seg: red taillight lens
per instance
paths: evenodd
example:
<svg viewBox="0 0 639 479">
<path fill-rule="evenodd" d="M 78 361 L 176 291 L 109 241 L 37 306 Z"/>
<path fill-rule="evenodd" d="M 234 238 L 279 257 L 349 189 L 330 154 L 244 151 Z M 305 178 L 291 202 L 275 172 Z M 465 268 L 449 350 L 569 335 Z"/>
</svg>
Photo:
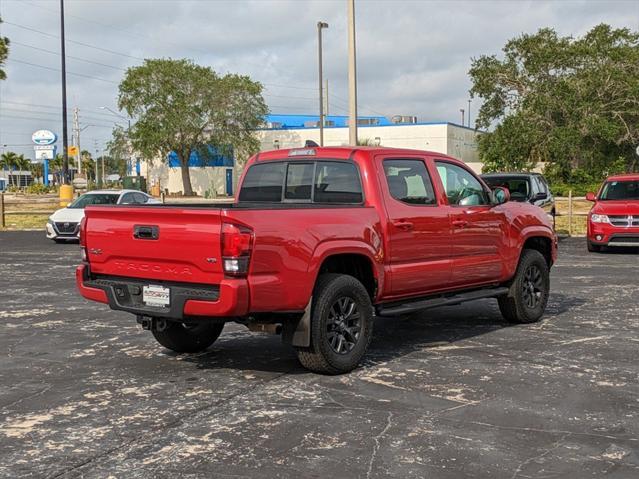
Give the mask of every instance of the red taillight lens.
<svg viewBox="0 0 639 479">
<path fill-rule="evenodd" d="M 243 276 L 247 275 L 253 240 L 253 231 L 248 227 L 227 223 L 222 223 L 221 246 L 224 272 L 229 275 L 234 276 Z"/>
<path fill-rule="evenodd" d="M 80 223 L 79 234 L 79 242 L 80 246 L 85 247 L 86 245 L 85 239 L 85 235 L 86 217 L 83 217 Z"/>
</svg>

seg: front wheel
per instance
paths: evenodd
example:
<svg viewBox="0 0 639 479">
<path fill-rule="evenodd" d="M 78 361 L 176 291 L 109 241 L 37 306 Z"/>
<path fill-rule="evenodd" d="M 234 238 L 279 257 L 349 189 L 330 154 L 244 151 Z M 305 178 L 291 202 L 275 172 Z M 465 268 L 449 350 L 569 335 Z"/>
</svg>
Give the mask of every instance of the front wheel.
<svg viewBox="0 0 639 479">
<path fill-rule="evenodd" d="M 200 324 L 187 324 L 175 322 L 167 322 L 165 330 L 160 331 L 153 329 L 152 334 L 159 343 L 166 348 L 178 353 L 193 353 L 205 350 L 215 342 L 221 333 L 224 327 L 224 323 L 212 322 L 205 321 Z"/>
<path fill-rule="evenodd" d="M 538 321 L 543 315 L 548 301 L 550 285 L 549 268 L 545 258 L 541 253 L 535 250 L 526 249 L 522 253 L 519 264 L 508 294 L 498 298 L 499 308 L 504 318 L 512 323 L 530 323 Z"/>
<path fill-rule="evenodd" d="M 309 348 L 297 348 L 298 359 L 305 368 L 315 372 L 327 374 L 338 374 L 352 371 L 364 355 L 372 338 L 373 324 L 373 310 L 371 300 L 367 291 L 360 281 L 350 275 L 332 274 L 324 274 L 319 278 L 313 294 L 311 325 L 311 343 Z"/>
</svg>

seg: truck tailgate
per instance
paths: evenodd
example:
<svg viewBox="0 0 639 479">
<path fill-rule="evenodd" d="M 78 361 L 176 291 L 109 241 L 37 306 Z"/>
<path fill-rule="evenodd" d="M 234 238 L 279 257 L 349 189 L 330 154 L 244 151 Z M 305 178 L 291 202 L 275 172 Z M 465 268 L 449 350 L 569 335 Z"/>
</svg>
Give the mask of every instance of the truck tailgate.
<svg viewBox="0 0 639 479">
<path fill-rule="evenodd" d="M 223 279 L 220 238 L 221 232 L 221 210 L 215 207 L 198 209 L 157 206 L 130 207 L 114 206 L 88 207 L 85 212 L 85 243 L 92 274 L 132 277 L 147 279 L 205 284 L 217 284 Z"/>
</svg>

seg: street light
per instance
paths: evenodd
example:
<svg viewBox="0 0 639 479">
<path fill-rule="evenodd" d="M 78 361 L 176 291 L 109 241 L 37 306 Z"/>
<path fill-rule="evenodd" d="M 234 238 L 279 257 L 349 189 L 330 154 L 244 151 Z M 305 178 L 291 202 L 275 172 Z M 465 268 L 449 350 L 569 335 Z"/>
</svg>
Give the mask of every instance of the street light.
<svg viewBox="0 0 639 479">
<path fill-rule="evenodd" d="M 323 96 L 323 82 L 322 49 L 322 29 L 330 27 L 327 23 L 321 21 L 317 23 L 318 37 L 318 58 L 319 66 L 318 70 L 319 76 L 319 138 L 320 146 L 324 146 L 324 119 Z"/>
<path fill-rule="evenodd" d="M 355 0 L 347 0 L 348 12 L 348 73 L 349 95 L 349 144 L 353 146 L 357 146 L 357 85 L 356 62 L 356 45 L 355 22 Z"/>
</svg>

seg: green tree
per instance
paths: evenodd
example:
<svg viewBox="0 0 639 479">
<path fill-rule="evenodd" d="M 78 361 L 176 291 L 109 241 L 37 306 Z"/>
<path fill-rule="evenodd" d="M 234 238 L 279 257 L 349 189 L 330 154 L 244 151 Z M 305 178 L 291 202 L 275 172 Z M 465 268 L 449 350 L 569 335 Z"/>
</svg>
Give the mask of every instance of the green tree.
<svg viewBox="0 0 639 479">
<path fill-rule="evenodd" d="M 626 29 L 614 29 L 602 23 L 580 38 L 563 37 L 547 27 L 530 36 L 526 34 L 508 41 L 503 49 L 503 59 L 493 55 L 474 58 L 469 73 L 473 84 L 470 95 L 483 99 L 476 125 L 480 128 L 495 128 L 479 139 L 479 154 L 487 170 L 521 169 L 529 170 L 539 161 L 546 161 L 546 171 L 554 180 L 570 182 L 577 177 L 596 180 L 615 169 L 636 169 L 635 148 L 639 142 L 639 33 Z"/>
<path fill-rule="evenodd" d="M 16 163 L 18 156 L 15 152 L 4 152 L 0 157 L 0 167 L 4 170 L 14 170 L 16 166 Z"/>
<path fill-rule="evenodd" d="M 236 160 L 242 161 L 259 149 L 259 143 L 253 132 L 263 123 L 263 117 L 268 111 L 262 95 L 262 85 L 246 76 L 231 74 L 220 76 L 211 68 L 197 65 L 188 60 L 152 59 L 145 61 L 143 65 L 129 68 L 119 87 L 118 107 L 137 119 L 129 133 L 133 148 L 149 159 L 159 155 L 166 159 L 171 151 L 175 152 L 180 163 L 185 196 L 193 194 L 188 165 L 188 161 L 192 152 L 197 151 L 205 152 L 207 144 L 212 144 L 226 154 L 234 153 Z"/>
<path fill-rule="evenodd" d="M 2 68 L 8 56 L 9 50 L 9 39 L 6 37 L 0 37 L 0 80 L 4 80 L 6 78 L 6 74 Z M 2 23 L 2 19 L 0 17 L 0 24 Z"/>
</svg>

